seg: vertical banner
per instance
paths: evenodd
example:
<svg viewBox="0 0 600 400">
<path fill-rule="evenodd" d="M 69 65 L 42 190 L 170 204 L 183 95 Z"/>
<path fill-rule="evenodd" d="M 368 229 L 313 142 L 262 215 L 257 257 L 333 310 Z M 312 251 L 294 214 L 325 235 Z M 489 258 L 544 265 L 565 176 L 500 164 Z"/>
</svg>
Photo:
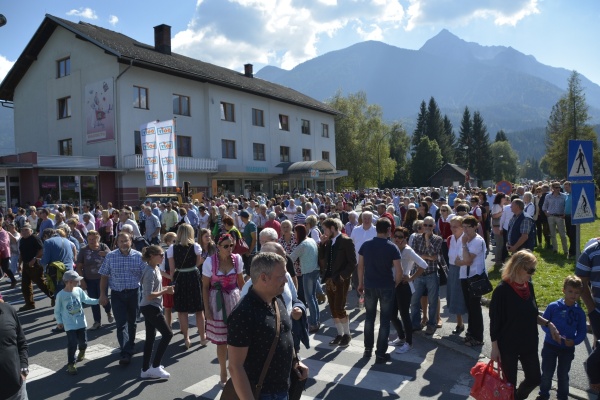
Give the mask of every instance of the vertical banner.
<svg viewBox="0 0 600 400">
<path fill-rule="evenodd" d="M 113 111 L 114 107 L 113 88 L 113 80 L 112 78 L 85 85 L 86 119 L 86 140 L 88 144 L 98 142 L 114 139 L 114 116 Z"/>
<path fill-rule="evenodd" d="M 155 186 L 160 186 L 161 181 L 160 178 L 160 169 L 157 146 L 155 122 L 140 125 L 140 133 L 142 144 L 142 156 L 145 172 L 145 183 L 146 187 Z"/>
<path fill-rule="evenodd" d="M 156 131 L 156 136 L 163 178 L 163 185 L 166 187 L 177 187 L 176 149 L 175 146 L 175 128 L 173 120 L 164 121 L 155 123 Z"/>
</svg>

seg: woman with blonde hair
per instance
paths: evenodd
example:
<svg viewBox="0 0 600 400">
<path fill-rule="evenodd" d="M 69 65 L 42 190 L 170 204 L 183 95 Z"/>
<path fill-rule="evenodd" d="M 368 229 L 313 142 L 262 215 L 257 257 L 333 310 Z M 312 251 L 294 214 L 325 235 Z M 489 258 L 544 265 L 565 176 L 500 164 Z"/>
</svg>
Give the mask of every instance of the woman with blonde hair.
<svg viewBox="0 0 600 400">
<path fill-rule="evenodd" d="M 540 364 L 538 354 L 538 325 L 548 327 L 552 336 L 557 342 L 561 341 L 560 335 L 553 323 L 539 315 L 533 285 L 531 279 L 536 270 L 537 260 L 534 254 L 527 250 L 521 250 L 512 255 L 502 270 L 502 280 L 493 292 L 489 310 L 490 320 L 490 335 L 492 342 L 491 359 L 497 362 L 502 362 L 502 369 L 507 379 L 515 388 L 515 399 L 526 399 L 529 395 L 541 382 Z M 517 373 L 519 360 L 525 377 L 517 388 Z"/>
<path fill-rule="evenodd" d="M 199 268 L 204 262 L 202 255 L 202 248 L 194 241 L 194 231 L 191 225 L 185 223 L 179 226 L 177 233 L 177 239 L 175 244 L 171 245 L 167 251 L 167 256 L 169 263 L 169 269 L 173 274 L 173 286 L 175 286 L 174 301 L 174 308 L 178 313 L 178 318 L 180 325 L 180 329 L 184 337 L 185 344 L 188 349 L 191 345 L 188 327 L 188 313 L 194 313 L 196 317 L 196 323 L 201 340 L 200 343 L 203 347 L 208 343 L 205 337 L 205 322 L 203 310 L 203 301 L 201 287 L 201 274 Z"/>
<path fill-rule="evenodd" d="M 102 210 L 101 215 L 101 219 L 99 220 L 98 229 L 99 235 L 100 233 L 101 242 L 106 244 L 110 246 L 113 240 L 113 222 L 111 218 L 108 210 Z"/>
</svg>

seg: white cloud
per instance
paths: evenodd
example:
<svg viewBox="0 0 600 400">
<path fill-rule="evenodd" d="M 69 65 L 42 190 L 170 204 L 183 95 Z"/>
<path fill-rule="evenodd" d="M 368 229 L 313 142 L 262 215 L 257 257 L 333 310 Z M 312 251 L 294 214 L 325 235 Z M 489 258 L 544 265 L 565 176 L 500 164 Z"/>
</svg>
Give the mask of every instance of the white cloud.
<svg viewBox="0 0 600 400">
<path fill-rule="evenodd" d="M 119 22 L 119 18 L 118 17 L 114 15 L 110 15 L 109 18 L 109 23 L 114 27 Z"/>
<path fill-rule="evenodd" d="M 442 0 L 410 0 L 410 4 L 407 10 L 407 20 L 406 29 L 411 30 L 418 26 L 427 25 L 443 25 L 447 26 L 468 24 L 472 19 L 492 19 L 495 25 L 509 25 L 514 26 L 521 20 L 530 15 L 539 13 L 538 4 L 540 0 L 463 0 L 459 3 Z"/>
<path fill-rule="evenodd" d="M 95 20 L 99 18 L 97 16 L 95 11 L 88 7 L 87 8 L 81 7 L 78 9 L 73 9 L 66 13 L 69 16 L 75 16 L 87 19 Z"/>
<path fill-rule="evenodd" d="M 176 33 L 172 41 L 174 51 L 209 62 L 241 71 L 243 63 L 276 65 L 286 69 L 292 68 L 301 63 L 318 55 L 317 47 L 322 40 L 340 40 L 348 45 L 364 38 L 383 40 L 387 30 L 401 26 L 404 16 L 404 9 L 398 0 L 197 0 L 196 14 L 189 24 L 186 30 Z M 337 36 L 343 29 L 344 37 Z M 346 33 L 350 33 L 351 37 L 345 37 Z"/>
<path fill-rule="evenodd" d="M 7 74 L 14 64 L 14 61 L 11 61 L 4 57 L 4 56 L 0 55 L 0 82 L 4 79 Z"/>
</svg>

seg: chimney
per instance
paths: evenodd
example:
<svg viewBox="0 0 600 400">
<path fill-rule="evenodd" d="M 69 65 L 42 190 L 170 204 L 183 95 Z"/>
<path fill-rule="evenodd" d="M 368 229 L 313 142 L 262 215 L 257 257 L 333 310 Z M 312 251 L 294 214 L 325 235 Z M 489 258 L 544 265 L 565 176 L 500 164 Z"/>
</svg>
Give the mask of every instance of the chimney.
<svg viewBox="0 0 600 400">
<path fill-rule="evenodd" d="M 154 30 L 155 50 L 159 52 L 167 55 L 171 55 L 171 26 L 164 24 L 160 25 L 156 26 L 155 25 Z"/>
<path fill-rule="evenodd" d="M 253 65 L 251 64 L 245 64 L 244 67 L 244 73 L 246 77 L 248 77 L 252 78 L 253 76 Z"/>
</svg>

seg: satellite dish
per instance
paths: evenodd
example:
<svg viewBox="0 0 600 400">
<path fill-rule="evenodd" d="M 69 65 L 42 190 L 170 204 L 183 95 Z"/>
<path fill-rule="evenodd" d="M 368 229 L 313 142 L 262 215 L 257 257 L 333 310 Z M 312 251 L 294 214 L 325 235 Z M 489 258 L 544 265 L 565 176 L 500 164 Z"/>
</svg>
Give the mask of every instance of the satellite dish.
<svg viewBox="0 0 600 400">
<path fill-rule="evenodd" d="M 7 21 L 6 17 L 4 15 L 0 14 L 0 27 L 1 27 L 5 25 L 6 25 Z"/>
</svg>

